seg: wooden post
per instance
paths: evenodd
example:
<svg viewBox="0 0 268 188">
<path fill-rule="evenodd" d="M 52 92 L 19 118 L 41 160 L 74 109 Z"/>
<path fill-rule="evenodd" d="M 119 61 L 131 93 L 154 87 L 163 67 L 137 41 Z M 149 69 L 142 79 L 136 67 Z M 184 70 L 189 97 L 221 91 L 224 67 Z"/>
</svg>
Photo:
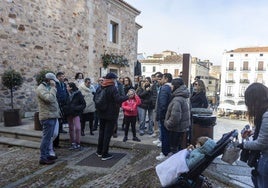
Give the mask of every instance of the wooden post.
<svg viewBox="0 0 268 188">
<path fill-rule="evenodd" d="M 190 81 L 191 69 L 191 58 L 190 54 L 183 54 L 183 63 L 182 68 L 183 68 L 182 72 L 183 70 L 183 75 L 182 77 L 186 86 L 190 89 L 191 79 Z"/>
</svg>

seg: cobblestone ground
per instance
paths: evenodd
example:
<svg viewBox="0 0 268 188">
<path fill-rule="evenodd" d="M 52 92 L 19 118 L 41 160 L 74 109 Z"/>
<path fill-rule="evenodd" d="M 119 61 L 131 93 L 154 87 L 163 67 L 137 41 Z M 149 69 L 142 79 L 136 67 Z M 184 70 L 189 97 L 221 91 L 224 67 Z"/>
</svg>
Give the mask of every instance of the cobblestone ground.
<svg viewBox="0 0 268 188">
<path fill-rule="evenodd" d="M 4 145 L 0 145 L 0 167 L 1 171 L 0 182 L 0 187 L 25 187 L 29 188 L 44 187 L 111 187 L 115 188 L 120 187 L 124 188 L 133 187 L 161 187 L 154 168 L 159 162 L 155 160 L 155 156 L 160 152 L 157 150 L 153 151 L 139 150 L 125 150 L 117 148 L 111 148 L 112 151 L 128 153 L 127 155 L 111 168 L 107 169 L 84 166 L 77 166 L 76 163 L 88 156 L 96 150 L 94 146 L 86 146 L 83 151 L 69 151 L 67 143 L 61 148 L 56 151 L 59 159 L 57 161 L 54 165 L 46 166 L 40 165 L 38 164 L 39 156 L 39 150 L 19 147 L 9 147 Z M 210 178 L 213 187 L 225 188 L 227 186 Z"/>
</svg>

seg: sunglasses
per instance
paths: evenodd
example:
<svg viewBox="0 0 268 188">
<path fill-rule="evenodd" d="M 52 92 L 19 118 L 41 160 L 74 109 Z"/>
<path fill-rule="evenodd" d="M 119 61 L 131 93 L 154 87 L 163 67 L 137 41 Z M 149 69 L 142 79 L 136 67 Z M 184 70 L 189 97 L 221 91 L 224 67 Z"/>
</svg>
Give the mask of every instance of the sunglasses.
<svg viewBox="0 0 268 188">
<path fill-rule="evenodd" d="M 198 86 L 198 84 L 196 83 L 193 84 L 196 86 Z"/>
</svg>

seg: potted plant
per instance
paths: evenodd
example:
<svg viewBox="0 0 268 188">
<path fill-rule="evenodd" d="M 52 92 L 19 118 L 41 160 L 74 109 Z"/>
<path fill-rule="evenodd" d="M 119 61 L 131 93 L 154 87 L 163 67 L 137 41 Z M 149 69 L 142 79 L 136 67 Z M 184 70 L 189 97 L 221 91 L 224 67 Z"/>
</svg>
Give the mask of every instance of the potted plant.
<svg viewBox="0 0 268 188">
<path fill-rule="evenodd" d="M 49 70 L 42 70 L 37 74 L 35 80 L 36 78 L 37 85 L 40 85 L 43 81 L 45 77 L 46 73 L 53 72 Z M 34 117 L 34 129 L 37 130 L 42 130 L 42 126 L 39 119 L 39 112 L 37 112 L 39 111 L 35 112 Z"/>
<path fill-rule="evenodd" d="M 11 94 L 10 96 L 11 100 L 11 109 L 5 110 L 4 113 L 4 125 L 7 126 L 16 126 L 21 124 L 21 119 L 19 111 L 19 109 L 14 109 L 13 98 L 13 92 L 21 86 L 23 82 L 23 79 L 20 73 L 12 69 L 8 69 L 10 70 L 6 70 L 2 76 L 2 83 L 5 87 L 9 89 Z"/>
</svg>

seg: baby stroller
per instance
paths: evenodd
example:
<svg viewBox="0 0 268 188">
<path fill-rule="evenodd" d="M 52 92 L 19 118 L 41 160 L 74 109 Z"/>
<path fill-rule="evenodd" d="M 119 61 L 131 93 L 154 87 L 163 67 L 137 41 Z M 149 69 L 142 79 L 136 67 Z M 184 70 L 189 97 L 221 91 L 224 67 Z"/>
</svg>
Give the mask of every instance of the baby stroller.
<svg viewBox="0 0 268 188">
<path fill-rule="evenodd" d="M 222 154 L 223 154 L 225 147 L 232 141 L 238 137 L 238 133 L 237 129 L 232 131 L 224 134 L 221 139 L 217 142 L 215 147 L 210 154 L 205 155 L 205 157 L 198 163 L 186 173 L 184 173 L 180 175 L 175 183 L 171 185 L 167 186 L 167 188 L 200 188 L 202 185 L 205 178 L 201 173 L 210 165 L 215 158 Z"/>
</svg>

